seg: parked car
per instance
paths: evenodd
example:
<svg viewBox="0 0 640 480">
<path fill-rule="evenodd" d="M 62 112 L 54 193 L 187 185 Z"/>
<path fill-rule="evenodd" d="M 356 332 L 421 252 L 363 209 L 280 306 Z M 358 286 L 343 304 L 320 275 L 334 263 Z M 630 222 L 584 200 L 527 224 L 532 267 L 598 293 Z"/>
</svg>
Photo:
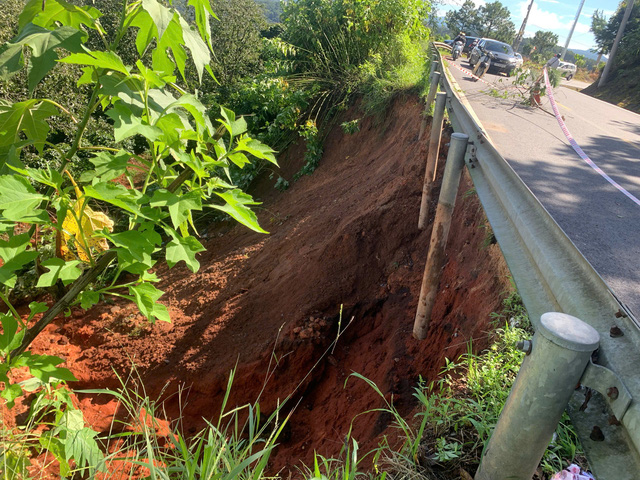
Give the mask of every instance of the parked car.
<svg viewBox="0 0 640 480">
<path fill-rule="evenodd" d="M 565 62 L 561 61 L 559 65 L 556 69 L 560 71 L 562 76 L 566 78 L 567 80 L 571 80 L 575 74 L 577 69 L 576 65 L 568 62 Z"/>
<path fill-rule="evenodd" d="M 472 67 L 477 63 L 482 54 L 486 51 L 494 54 L 494 58 L 491 62 L 490 69 L 496 72 L 504 72 L 508 77 L 516 67 L 516 58 L 515 53 L 510 45 L 493 39 L 482 38 L 469 55 L 469 62 Z"/>
<path fill-rule="evenodd" d="M 516 67 L 521 67 L 523 64 L 523 58 L 521 54 L 516 52 L 514 55 L 515 55 L 516 63 Z"/>
</svg>

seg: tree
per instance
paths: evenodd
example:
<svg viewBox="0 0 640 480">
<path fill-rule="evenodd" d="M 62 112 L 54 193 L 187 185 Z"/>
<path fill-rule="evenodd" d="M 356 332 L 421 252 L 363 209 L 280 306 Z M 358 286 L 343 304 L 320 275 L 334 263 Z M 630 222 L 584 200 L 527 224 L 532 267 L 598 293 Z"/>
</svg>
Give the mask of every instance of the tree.
<svg viewBox="0 0 640 480">
<path fill-rule="evenodd" d="M 463 31 L 468 35 L 478 35 L 476 28 L 478 22 L 477 18 L 478 12 L 473 1 L 471 0 L 465 0 L 460 9 L 454 11 L 450 11 L 445 14 L 445 21 L 447 26 L 451 31 L 453 36 L 457 35 L 459 31 Z"/>
<path fill-rule="evenodd" d="M 584 55 L 576 54 L 575 53 L 574 61 L 575 65 L 579 68 L 583 68 L 586 64 L 586 58 Z"/>
<path fill-rule="evenodd" d="M 266 19 L 271 23 L 279 23 L 282 12 L 282 6 L 280 0 L 255 0 L 257 4 L 258 4 L 263 8 Z"/>
<path fill-rule="evenodd" d="M 538 30 L 528 44 L 530 55 L 540 61 L 546 61 L 549 57 L 553 55 L 553 51 L 558 42 L 558 35 L 548 31 L 542 31 Z"/>
<path fill-rule="evenodd" d="M 512 42 L 515 35 L 515 26 L 511 20 L 511 15 L 509 10 L 499 0 L 476 8 L 472 0 L 466 0 L 459 10 L 447 12 L 445 19 L 447 26 L 455 34 L 462 30 L 468 35 L 491 38 L 508 43 Z"/>
<path fill-rule="evenodd" d="M 610 36 L 607 27 L 608 22 L 603 12 L 596 9 L 593 15 L 590 29 L 595 38 L 597 47 L 592 51 L 599 54 L 595 65 L 599 64 L 603 55 L 609 52 L 613 44 L 614 36 Z"/>
<path fill-rule="evenodd" d="M 511 19 L 510 11 L 499 1 L 494 1 L 478 8 L 477 14 L 475 18 L 476 22 L 474 28 L 479 36 L 496 39 L 510 44 L 513 40 L 515 36 L 515 26 Z"/>
<path fill-rule="evenodd" d="M 266 28 L 267 24 L 262 8 L 253 0 L 211 0 L 211 6 L 218 19 L 210 18 L 212 44 L 216 46 L 212 68 L 217 79 L 224 86 L 230 85 L 244 77 L 252 76 L 259 70 L 262 47 L 261 31 Z"/>
</svg>

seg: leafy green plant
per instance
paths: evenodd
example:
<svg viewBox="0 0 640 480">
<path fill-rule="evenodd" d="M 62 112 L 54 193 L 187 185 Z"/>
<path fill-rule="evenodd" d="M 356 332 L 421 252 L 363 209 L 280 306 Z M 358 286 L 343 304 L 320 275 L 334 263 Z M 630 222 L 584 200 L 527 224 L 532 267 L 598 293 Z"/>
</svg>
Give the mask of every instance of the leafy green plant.
<svg viewBox="0 0 640 480">
<path fill-rule="evenodd" d="M 350 121 L 346 121 L 341 124 L 342 131 L 346 134 L 352 134 L 357 133 L 360 129 L 359 122 L 360 124 L 360 119 L 355 119 Z"/>
<path fill-rule="evenodd" d="M 45 462 L 52 463 L 55 459 L 61 477 L 67 478 L 73 475 L 93 475 L 99 471 L 105 472 L 104 456 L 97 438 L 98 433 L 85 425 L 82 412 L 75 407 L 70 392 L 60 382 L 46 383 L 34 378 L 23 383 L 21 387 L 28 391 L 36 393 L 26 420 L 26 425 L 21 428 L 8 428 L 3 425 L 0 438 L 0 465 L 4 471 L 3 478 L 12 479 L 29 478 L 28 468 L 32 450 L 39 454 L 46 452 Z"/>
<path fill-rule="evenodd" d="M 196 254 L 203 250 L 193 223 L 193 212 L 207 207 L 222 211 L 253 230 L 264 233 L 250 207 L 257 202 L 234 185 L 229 168 L 250 166 L 252 157 L 276 163 L 273 150 L 247 134 L 247 121 L 222 107 L 214 125 L 199 98 L 178 85 L 178 76 L 186 85 L 188 60 L 200 82 L 209 69 L 212 49 L 209 21 L 213 13 L 207 0 L 190 0 L 196 22 L 193 28 L 179 11 L 156 0 L 123 1 L 116 31 L 106 32 L 101 23 L 101 12 L 91 6 L 80 7 L 61 0 L 28 0 L 20 16 L 17 35 L 0 49 L 0 71 L 5 79 L 22 73 L 27 63 L 25 83 L 33 98 L 13 103 L 0 101 L 0 218 L 0 298 L 10 310 L 0 318 L 4 330 L 0 342 L 0 381 L 6 385 L 0 395 L 10 407 L 24 389 L 11 380 L 12 370 L 25 367 L 44 384 L 59 380 L 75 380 L 69 371 L 59 367 L 62 358 L 33 354 L 27 350 L 32 341 L 57 315 L 72 306 L 88 308 L 107 295 L 132 300 L 151 322 L 171 320 L 168 309 L 157 300 L 163 295 L 153 284 L 159 279 L 150 271 L 163 253 L 170 268 L 182 261 L 193 273 L 200 268 Z M 76 66 L 82 72 L 77 84 L 90 90 L 89 101 L 78 119 L 56 99 L 35 97 L 39 83 L 59 64 Z M 22 271 L 35 264 L 39 288 L 56 288 L 60 299 L 52 306 L 32 302 L 28 318 L 24 320 L 8 299 Z M 92 115 L 101 109 L 110 120 L 113 139 L 119 148 L 88 144 L 85 134 Z M 74 126 L 71 144 L 58 144 L 50 136 L 50 120 L 65 115 Z M 58 169 L 25 167 L 22 160 L 30 151 L 42 155 L 55 151 L 60 158 Z M 118 45 L 134 31 L 137 60 L 129 64 L 118 54 Z M 69 172 L 82 152 L 90 153 L 91 171 L 75 179 Z M 109 284 L 89 286 L 113 263 L 115 271 Z M 100 49 L 90 46 L 88 31 L 100 39 Z M 56 248 L 43 248 L 43 240 L 56 238 Z M 134 138 L 142 151 L 131 151 L 126 144 Z M 40 232 L 54 232 L 50 236 L 36 235 Z"/>
</svg>

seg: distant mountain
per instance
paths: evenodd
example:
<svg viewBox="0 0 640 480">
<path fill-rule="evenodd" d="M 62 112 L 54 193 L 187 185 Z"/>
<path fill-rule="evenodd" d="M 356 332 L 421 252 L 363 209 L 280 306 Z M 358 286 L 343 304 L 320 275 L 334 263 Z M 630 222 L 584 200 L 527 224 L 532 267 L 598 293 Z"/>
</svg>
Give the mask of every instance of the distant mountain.
<svg viewBox="0 0 640 480">
<path fill-rule="evenodd" d="M 597 60 L 598 54 L 594 53 L 589 50 L 572 49 L 568 49 L 570 50 L 576 54 L 579 54 L 584 56 L 589 59 L 596 60 Z M 608 57 L 604 56 L 603 55 L 602 60 L 602 61 L 606 61 Z"/>
</svg>

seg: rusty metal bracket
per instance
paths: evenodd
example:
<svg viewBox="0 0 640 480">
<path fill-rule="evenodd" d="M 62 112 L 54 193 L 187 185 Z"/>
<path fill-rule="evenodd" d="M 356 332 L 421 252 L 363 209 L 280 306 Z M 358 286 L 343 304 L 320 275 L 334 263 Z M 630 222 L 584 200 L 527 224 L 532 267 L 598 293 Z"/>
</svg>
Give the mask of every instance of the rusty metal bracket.
<svg viewBox="0 0 640 480">
<path fill-rule="evenodd" d="M 616 418 L 621 421 L 628 409 L 633 399 L 631 394 L 617 374 L 608 368 L 596 364 L 591 360 L 587 366 L 581 378 L 580 383 L 584 386 L 595 390 L 607 398 L 612 411 Z"/>
</svg>

